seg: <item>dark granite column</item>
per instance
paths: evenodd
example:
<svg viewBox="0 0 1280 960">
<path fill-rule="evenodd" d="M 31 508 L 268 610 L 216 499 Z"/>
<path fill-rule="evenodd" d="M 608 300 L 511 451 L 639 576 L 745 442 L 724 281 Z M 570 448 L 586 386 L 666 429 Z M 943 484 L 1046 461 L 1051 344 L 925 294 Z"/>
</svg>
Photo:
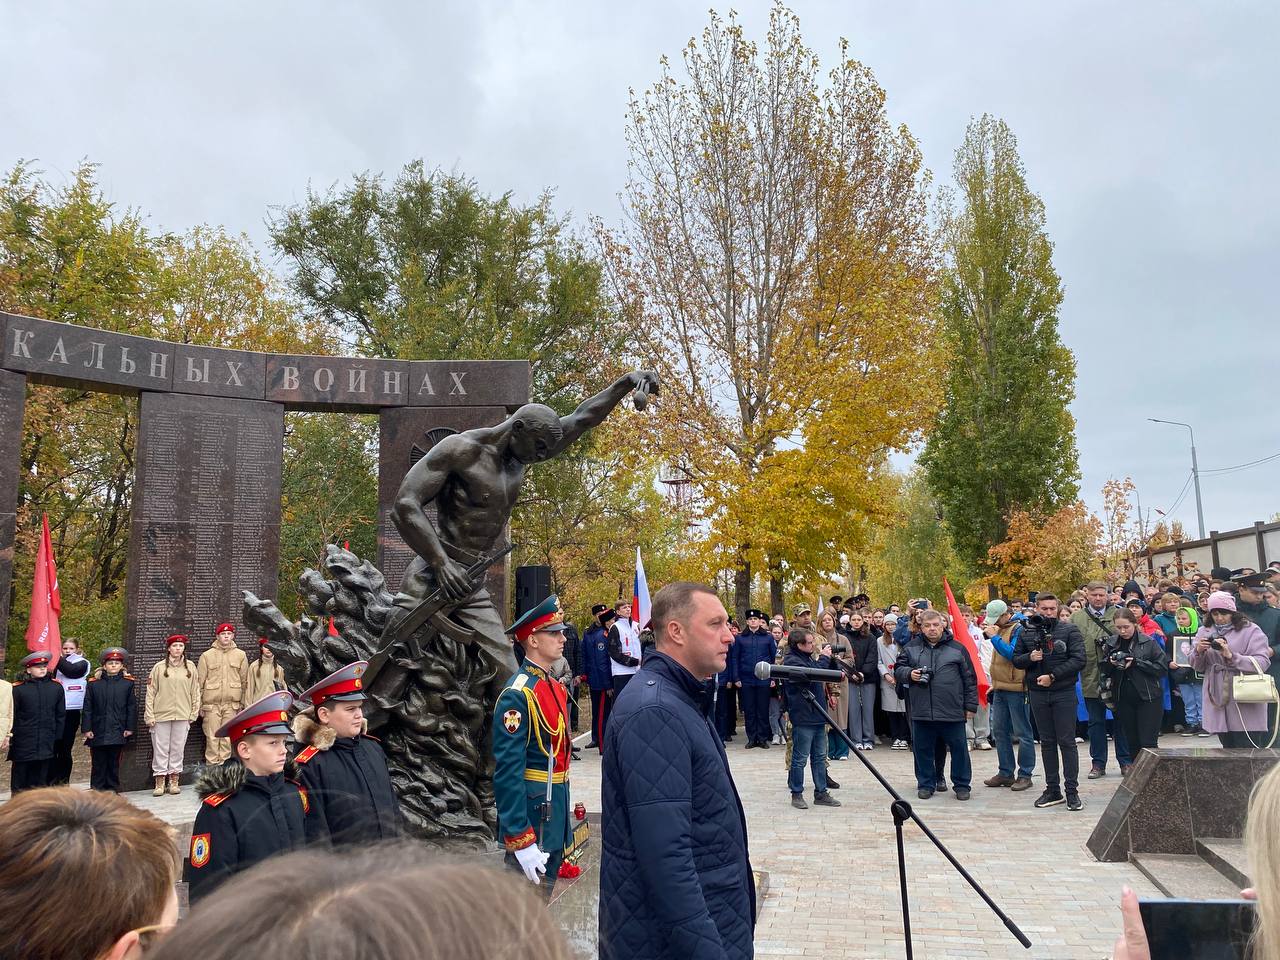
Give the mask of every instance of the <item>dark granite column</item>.
<svg viewBox="0 0 1280 960">
<path fill-rule="evenodd" d="M 379 512 L 377 565 L 386 578 L 389 590 L 397 591 L 404 572 L 414 555 L 412 550 L 404 544 L 392 521 L 391 512 L 398 489 L 409 468 L 443 437 L 479 427 L 496 425 L 509 415 L 504 407 L 459 407 L 409 407 L 385 408 L 379 416 Z M 499 571 L 496 567 L 489 575 L 489 590 L 501 615 L 506 616 L 506 562 Z M 434 507 L 427 510 L 434 520 Z"/>
<path fill-rule="evenodd" d="M 135 495 L 129 542 L 125 643 L 133 655 L 131 670 L 138 679 L 139 722 L 135 746 L 126 751 L 122 776 L 123 789 L 138 789 L 149 782 L 151 747 L 140 714 L 146 679 L 153 664 L 165 656 L 164 638 L 180 631 L 192 639 L 186 655 L 194 662 L 212 644 L 214 625 L 225 620 L 238 624 L 237 643 L 255 658 L 258 644 L 240 625 L 241 591 L 248 589 L 261 596 L 275 597 L 277 588 L 284 406 L 268 402 L 145 392 L 141 396 Z M 198 723 L 193 726 L 185 757 L 187 769 L 203 761 L 203 737 Z"/>
<path fill-rule="evenodd" d="M 16 524 L 22 435 L 25 401 L 26 378 L 23 374 L 0 370 L 0 472 L 0 638 L 7 636 L 7 624 L 9 613 Z M 5 645 L 0 641 L 0 669 L 5 667 Z"/>
</svg>

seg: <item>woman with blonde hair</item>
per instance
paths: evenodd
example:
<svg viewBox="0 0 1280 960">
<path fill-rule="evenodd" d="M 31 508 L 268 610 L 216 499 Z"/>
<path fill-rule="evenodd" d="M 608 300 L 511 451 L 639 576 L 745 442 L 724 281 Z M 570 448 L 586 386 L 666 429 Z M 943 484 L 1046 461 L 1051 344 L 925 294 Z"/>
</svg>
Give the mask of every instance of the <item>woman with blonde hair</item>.
<svg viewBox="0 0 1280 960">
<path fill-rule="evenodd" d="M 268 646 L 269 638 L 259 638 L 260 648 L 260 657 L 248 666 L 248 690 L 246 703 L 254 703 L 271 693 L 287 689 L 283 670 L 276 661 L 273 653 Z"/>
<path fill-rule="evenodd" d="M 825 610 L 819 618 L 820 643 L 830 649 L 824 649 L 823 653 L 839 660 L 847 666 L 853 667 L 851 646 L 847 638 L 836 630 L 836 618 L 830 610 Z M 849 720 L 849 684 L 847 677 L 837 683 L 829 685 L 828 689 L 836 692 L 836 702 L 831 712 L 840 729 L 847 729 Z M 848 760 L 849 746 L 832 731 L 827 731 L 828 741 L 828 758 L 832 760 Z"/>
<path fill-rule="evenodd" d="M 153 796 L 181 793 L 179 782 L 183 767 L 183 757 L 190 726 L 199 716 L 201 697 L 196 666 L 184 658 L 189 638 L 180 633 L 167 637 L 167 657 L 153 665 L 147 682 L 144 707 L 144 721 L 151 732 L 152 750 L 152 768 L 155 781 Z"/>
</svg>

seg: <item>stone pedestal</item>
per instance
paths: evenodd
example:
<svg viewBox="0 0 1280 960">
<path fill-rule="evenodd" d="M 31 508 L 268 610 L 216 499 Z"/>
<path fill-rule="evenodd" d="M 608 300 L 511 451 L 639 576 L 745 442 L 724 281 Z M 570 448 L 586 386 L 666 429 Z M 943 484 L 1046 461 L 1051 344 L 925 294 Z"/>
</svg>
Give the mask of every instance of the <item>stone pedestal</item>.
<svg viewBox="0 0 1280 960">
<path fill-rule="evenodd" d="M 1197 855 L 1197 839 L 1241 838 L 1252 786 L 1280 760 L 1280 750 L 1200 748 L 1141 750 L 1130 772 L 1114 794 L 1088 841 L 1089 850 L 1100 861 L 1125 861 L 1138 854 Z"/>
<path fill-rule="evenodd" d="M 130 528 L 125 644 L 132 654 L 131 670 L 138 679 L 139 723 L 134 745 L 126 751 L 121 773 L 124 790 L 139 789 L 150 779 L 150 741 L 140 715 L 150 666 L 166 655 L 165 638 L 172 633 L 185 633 L 192 639 L 186 655 L 194 663 L 211 644 L 215 625 L 226 620 L 237 624 L 237 642 L 253 660 L 258 654 L 256 638 L 240 627 L 241 591 L 248 589 L 261 596 L 274 596 L 277 587 L 284 407 L 268 402 L 143 392 L 141 397 L 135 503 Z M 197 722 L 188 741 L 185 762 L 189 768 L 203 761 L 203 736 Z"/>
</svg>

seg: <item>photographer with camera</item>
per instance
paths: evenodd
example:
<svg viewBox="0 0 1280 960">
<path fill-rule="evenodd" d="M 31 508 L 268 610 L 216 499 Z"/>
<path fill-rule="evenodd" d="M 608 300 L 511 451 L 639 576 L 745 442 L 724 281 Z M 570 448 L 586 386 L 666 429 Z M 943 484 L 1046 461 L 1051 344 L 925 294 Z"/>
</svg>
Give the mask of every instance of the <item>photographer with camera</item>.
<svg viewBox="0 0 1280 960">
<path fill-rule="evenodd" d="M 1071 620 L 1081 632 L 1085 642 L 1085 665 L 1081 675 L 1081 686 L 1088 718 L 1088 735 L 1091 760 L 1089 779 L 1105 777 L 1109 751 L 1107 735 L 1107 708 L 1100 696 L 1100 663 L 1103 649 L 1109 638 L 1114 635 L 1113 619 L 1116 612 L 1123 608 L 1109 601 L 1108 585 L 1101 581 L 1092 581 L 1085 586 L 1085 605 L 1073 614 Z M 1116 758 L 1123 776 L 1132 761 L 1120 724 L 1116 722 L 1114 733 Z"/>
<path fill-rule="evenodd" d="M 1156 748 L 1163 715 L 1163 695 L 1161 680 L 1168 672 L 1168 657 L 1153 636 L 1142 633 L 1134 616 L 1128 609 L 1116 611 L 1113 621 L 1115 632 L 1104 648 L 1102 695 L 1112 709 L 1131 749 L 1135 751 L 1145 747 Z"/>
<path fill-rule="evenodd" d="M 1069 810 L 1078 811 L 1084 806 L 1078 792 L 1078 753 L 1075 741 L 1076 708 L 1075 685 L 1077 677 L 1085 664 L 1085 644 L 1079 628 L 1072 622 L 1058 619 L 1059 602 L 1053 594 L 1037 595 L 1034 613 L 1026 618 L 1014 647 L 1013 666 L 1026 671 L 1031 709 L 1040 735 L 1046 787 L 1034 804 L 1038 809 L 1066 802 Z M 1065 797 L 1059 783 L 1059 764 L 1060 760 Z"/>
<path fill-rule="evenodd" d="M 1237 702 L 1234 696 L 1234 681 L 1239 674 L 1265 673 L 1270 664 L 1271 648 L 1262 629 L 1237 611 L 1235 598 L 1228 592 L 1218 591 L 1211 594 L 1207 604 L 1210 622 L 1197 631 L 1191 657 L 1191 665 L 1204 676 L 1203 728 L 1208 732 L 1218 734 L 1223 747 L 1266 747 L 1268 742 L 1267 704 L 1263 702 Z"/>
<path fill-rule="evenodd" d="M 919 611 L 919 623 L 924 637 L 908 643 L 900 650 L 894 671 L 895 687 L 909 690 L 908 708 L 912 726 L 912 746 L 920 799 L 929 799 L 942 779 L 937 770 L 936 755 L 939 741 L 943 742 L 951 757 L 953 786 L 957 800 L 970 799 L 971 766 L 966 735 L 966 722 L 973 717 L 978 705 L 977 679 L 966 649 L 952 637 L 940 612 L 931 608 Z"/>
</svg>

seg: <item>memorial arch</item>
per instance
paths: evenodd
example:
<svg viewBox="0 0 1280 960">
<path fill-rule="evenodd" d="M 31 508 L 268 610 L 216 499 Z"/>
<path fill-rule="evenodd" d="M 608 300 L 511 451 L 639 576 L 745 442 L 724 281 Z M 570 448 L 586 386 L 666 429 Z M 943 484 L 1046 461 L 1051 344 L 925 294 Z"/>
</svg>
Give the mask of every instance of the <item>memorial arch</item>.
<svg viewBox="0 0 1280 960">
<path fill-rule="evenodd" d="M 209 646 L 213 625 L 224 620 L 241 624 L 242 590 L 264 597 L 277 597 L 284 421 L 286 411 L 375 413 L 379 415 L 378 564 L 393 589 L 412 556 L 390 522 L 390 508 L 402 478 L 421 451 L 439 436 L 497 422 L 530 398 L 530 365 L 525 361 L 388 360 L 365 358 L 270 354 L 169 342 L 0 312 L 4 343 L 0 374 L 0 629 L 7 628 L 18 496 L 22 424 L 27 382 L 137 396 L 139 409 L 134 495 L 130 522 L 124 645 L 133 653 L 133 673 L 144 679 L 152 663 L 164 657 L 164 637 L 179 631 L 193 637 L 192 659 Z M 121 778 L 126 789 L 147 782 L 150 756 L 149 738 L 140 735 L 127 753 Z M 188 762 L 200 757 L 204 743 L 196 728 L 188 743 Z M 248 651 L 256 649 L 256 639 L 240 628 L 237 641 Z"/>
</svg>

